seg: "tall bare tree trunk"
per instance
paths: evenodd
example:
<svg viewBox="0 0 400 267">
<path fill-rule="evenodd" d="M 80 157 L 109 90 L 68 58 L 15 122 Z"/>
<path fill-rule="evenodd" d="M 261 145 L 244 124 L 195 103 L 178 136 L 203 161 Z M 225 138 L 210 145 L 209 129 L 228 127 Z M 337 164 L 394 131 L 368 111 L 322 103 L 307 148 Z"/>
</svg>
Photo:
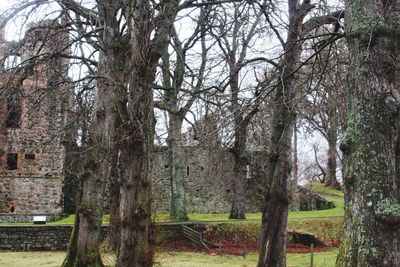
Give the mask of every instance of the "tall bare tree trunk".
<svg viewBox="0 0 400 267">
<path fill-rule="evenodd" d="M 398 36 L 400 25 L 400 1 L 371 1 L 349 0 L 346 4 L 346 30 L 351 59 L 350 82 L 348 92 L 351 97 L 350 106 L 345 135 L 341 147 L 346 159 L 344 176 L 345 190 L 345 221 L 344 234 L 336 266 L 366 267 L 379 266 L 385 267 L 394 266 L 400 266 L 400 164 L 400 118 L 399 114 L 400 100 L 400 74 L 398 66 L 400 59 L 399 55 L 400 43 Z"/>
<path fill-rule="evenodd" d="M 105 181 L 109 174 L 110 160 L 110 151 L 112 144 L 112 119 L 110 108 L 112 100 L 112 92 L 106 82 L 98 80 L 98 96 L 97 107 L 94 119 L 91 126 L 88 144 L 88 149 L 84 166 L 84 172 L 81 178 L 82 182 L 81 190 L 82 190 L 81 200 L 77 209 L 77 221 L 74 228 L 69 246 L 70 252 L 67 253 L 67 257 L 62 266 L 103 266 L 99 251 L 100 237 L 100 230 L 102 221 L 103 207 L 103 198 L 105 186 Z M 105 59 L 101 54 L 100 59 Z"/>
<path fill-rule="evenodd" d="M 121 35 L 119 35 L 119 24 L 117 18 L 117 14 L 121 6 L 119 2 L 105 2 L 98 2 L 98 10 L 103 29 L 100 33 L 102 50 L 100 50 L 98 67 L 99 77 L 97 81 L 98 95 L 97 93 L 96 109 L 93 120 L 90 126 L 88 142 L 88 146 L 84 168 L 85 171 L 82 177 L 82 197 L 80 205 L 77 209 L 78 227 L 73 231 L 78 231 L 76 249 L 77 253 L 75 259 L 66 258 L 64 266 L 103 266 L 99 250 L 102 218 L 103 212 L 103 198 L 105 191 L 105 187 L 111 173 L 112 150 L 114 145 L 114 106 L 118 99 L 115 99 L 116 94 L 116 90 L 122 86 L 124 75 L 124 71 L 121 67 L 121 58 L 125 59 L 121 44 Z M 71 240 L 75 240 L 76 233 L 73 233 Z M 69 249 L 73 249 L 71 245 Z"/>
<path fill-rule="evenodd" d="M 184 178 L 186 175 L 186 171 L 184 161 L 184 157 L 182 145 L 181 134 L 183 116 L 174 114 L 170 113 L 168 134 L 169 156 L 169 160 L 171 183 L 171 206 L 170 215 L 171 219 L 181 221 L 188 220 L 185 201 L 185 191 Z"/>
<path fill-rule="evenodd" d="M 268 160 L 266 180 L 271 184 L 266 185 L 267 191 L 265 197 L 265 203 L 262 213 L 262 227 L 260 241 L 260 252 L 259 256 L 258 267 L 273 267 L 277 266 L 282 267 L 286 266 L 285 255 L 286 233 L 289 199 L 288 183 L 290 176 L 291 168 L 290 164 L 291 160 L 291 146 L 292 128 L 294 119 L 294 115 L 292 114 L 294 85 L 293 76 L 290 80 L 285 71 L 282 76 L 287 78 L 281 82 L 285 85 L 277 87 L 275 96 L 274 111 L 271 127 L 271 142 L 272 146 Z"/>
<path fill-rule="evenodd" d="M 234 193 L 232 205 L 230 214 L 229 219 L 245 219 L 245 210 L 246 188 L 247 161 L 245 153 L 247 133 L 247 123 L 244 122 L 242 114 L 235 114 L 235 137 L 234 146 L 232 150 L 234 161 L 233 193 Z"/>
<path fill-rule="evenodd" d="M 122 117 L 124 138 L 122 142 L 121 159 L 121 201 L 120 205 L 121 219 L 121 242 L 117 257 L 116 267 L 131 267 L 152 266 L 154 249 L 153 248 L 151 214 L 151 174 L 155 119 L 153 113 L 154 104 L 153 95 L 156 67 L 163 51 L 169 42 L 172 25 L 175 19 L 178 9 L 179 0 L 166 1 L 160 2 L 160 10 L 156 18 L 152 19 L 153 14 L 150 1 L 131 1 L 128 10 L 128 26 L 130 51 L 129 66 L 128 70 L 130 74 L 128 103 L 124 106 L 119 105 L 119 110 Z"/>
<path fill-rule="evenodd" d="M 282 60 L 283 64 L 280 69 L 280 74 L 281 80 L 276 88 L 273 105 L 273 115 L 271 123 L 271 138 L 269 142 L 271 146 L 267 167 L 264 187 L 266 192 L 264 196 L 264 204 L 262 212 L 262 221 L 260 241 L 260 249 L 258 267 L 282 267 L 286 266 L 285 250 L 286 240 L 286 231 L 289 200 L 289 192 L 288 183 L 291 171 L 291 140 L 295 119 L 293 98 L 296 90 L 296 80 L 295 73 L 299 64 L 302 45 L 302 22 L 304 18 L 312 8 L 309 1 L 304 1 L 301 5 L 299 0 L 288 0 L 289 12 L 289 24 L 287 41 L 284 45 L 284 55 Z"/>
<path fill-rule="evenodd" d="M 134 66 L 134 73 L 135 77 L 130 83 L 130 92 L 132 100 L 130 111 L 131 119 L 125 122 L 123 126 L 125 129 L 125 138 L 122 143 L 124 148 L 121 152 L 121 163 L 119 167 L 121 174 L 121 200 L 120 204 L 121 228 L 121 241 L 116 266 L 124 267 L 131 266 L 152 266 L 153 260 L 153 252 L 151 222 L 151 175 L 154 129 L 153 104 L 153 86 L 155 69 L 149 69 L 143 67 L 143 63 L 139 59 Z"/>
<path fill-rule="evenodd" d="M 326 134 L 326 138 L 328 142 L 327 165 L 328 169 L 327 170 L 327 176 L 325 180 L 325 186 L 332 187 L 336 187 L 339 185 L 337 179 L 336 171 L 337 165 L 336 155 L 337 133 L 337 123 L 332 122 L 332 119 L 335 120 L 336 118 L 331 118 Z"/>
<path fill-rule="evenodd" d="M 110 214 L 110 220 L 108 228 L 107 237 L 107 244 L 109 249 L 113 251 L 118 251 L 120 243 L 120 236 L 121 230 L 120 225 L 121 221 L 120 214 L 120 198 L 121 200 L 120 191 L 120 160 L 121 142 L 123 138 L 120 128 L 122 123 L 118 114 L 115 114 L 115 128 L 114 147 L 112 155 L 111 169 L 108 186 L 109 192 L 110 202 L 110 206 L 109 210 Z"/>
</svg>

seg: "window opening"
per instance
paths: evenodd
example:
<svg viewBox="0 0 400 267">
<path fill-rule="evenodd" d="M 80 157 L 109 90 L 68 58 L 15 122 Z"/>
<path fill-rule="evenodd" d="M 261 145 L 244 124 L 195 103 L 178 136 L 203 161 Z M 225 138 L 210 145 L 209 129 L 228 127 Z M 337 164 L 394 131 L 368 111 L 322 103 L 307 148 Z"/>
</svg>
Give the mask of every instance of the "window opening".
<svg viewBox="0 0 400 267">
<path fill-rule="evenodd" d="M 25 159 L 28 160 L 35 160 L 35 154 L 25 154 Z"/>
<path fill-rule="evenodd" d="M 8 170 L 16 170 L 18 166 L 17 167 L 18 154 L 14 153 L 9 153 L 7 156 L 7 164 Z"/>
<path fill-rule="evenodd" d="M 188 165 L 186 169 L 187 176 L 189 176 L 190 172 L 190 169 Z"/>
<path fill-rule="evenodd" d="M 7 116 L 6 120 L 5 125 L 7 128 L 19 128 L 20 126 L 21 111 L 18 99 L 18 97 L 14 96 L 7 102 Z"/>
<path fill-rule="evenodd" d="M 20 56 L 16 55 L 11 55 L 6 58 L 4 62 L 4 68 L 8 70 L 9 69 L 15 68 L 19 66 L 21 64 L 22 60 Z"/>
</svg>

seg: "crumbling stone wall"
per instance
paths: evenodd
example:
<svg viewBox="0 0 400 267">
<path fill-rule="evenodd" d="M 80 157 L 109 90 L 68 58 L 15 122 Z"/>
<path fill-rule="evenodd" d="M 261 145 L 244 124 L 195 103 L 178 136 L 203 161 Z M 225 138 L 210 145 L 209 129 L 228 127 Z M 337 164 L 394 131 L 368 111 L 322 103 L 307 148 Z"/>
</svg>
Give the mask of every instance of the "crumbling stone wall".
<svg viewBox="0 0 400 267">
<path fill-rule="evenodd" d="M 62 194 L 63 168 L 65 157 L 62 132 L 66 121 L 66 111 L 68 104 L 69 87 L 63 85 L 66 78 L 66 60 L 51 57 L 52 51 L 63 44 L 69 37 L 64 33 L 57 33 L 50 29 L 55 26 L 49 22 L 44 22 L 40 24 L 32 24 L 24 39 L 18 43 L 6 42 L 4 36 L 0 36 L 0 58 L 18 57 L 24 66 L 14 65 L 0 65 L 0 193 L 0 213 L 21 214 L 58 214 L 62 212 Z"/>
<path fill-rule="evenodd" d="M 232 185 L 233 171 L 233 159 L 231 153 L 217 146 L 211 147 L 206 147 L 202 145 L 184 146 L 186 170 L 185 185 L 186 192 L 187 210 L 190 213 L 226 213 L 230 211 L 233 195 Z M 153 189 L 154 209 L 158 212 L 168 212 L 170 207 L 170 184 L 167 147 L 161 147 L 156 151 L 153 163 Z M 249 189 L 246 206 L 248 212 L 254 212 L 259 211 L 260 197 L 254 191 Z M 256 188 L 256 181 L 250 174 L 247 180 L 248 189 Z"/>
</svg>

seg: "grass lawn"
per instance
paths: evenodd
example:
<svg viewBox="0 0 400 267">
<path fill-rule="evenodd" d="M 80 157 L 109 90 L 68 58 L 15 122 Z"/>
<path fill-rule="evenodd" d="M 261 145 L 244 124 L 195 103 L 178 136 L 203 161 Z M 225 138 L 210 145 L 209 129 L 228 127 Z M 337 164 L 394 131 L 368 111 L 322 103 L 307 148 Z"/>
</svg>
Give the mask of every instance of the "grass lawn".
<svg viewBox="0 0 400 267">
<path fill-rule="evenodd" d="M 334 217 L 341 218 L 344 216 L 344 196 L 343 192 L 338 190 L 327 188 L 322 184 L 318 183 L 313 183 L 309 185 L 311 189 L 319 193 L 328 200 L 334 202 L 336 207 L 332 209 L 311 211 L 289 211 L 289 224 L 291 220 L 296 220 L 320 218 Z M 261 221 L 261 213 L 250 213 L 246 214 L 246 220 L 229 220 L 229 213 L 221 214 L 211 214 L 193 213 L 188 215 L 191 221 L 220 222 L 254 221 Z M 69 216 L 61 220 L 53 222 L 49 222 L 48 224 L 53 225 L 58 225 L 73 224 L 75 217 L 74 215 L 69 215 Z M 156 222 L 169 222 L 169 214 L 157 214 L 155 218 Z M 108 215 L 105 215 L 103 219 L 103 223 L 107 224 L 109 219 Z"/>
<path fill-rule="evenodd" d="M 335 208 L 326 210 L 308 211 L 289 211 L 288 230 L 293 231 L 312 233 L 321 240 L 327 243 L 333 242 L 341 239 L 344 213 L 344 203 L 343 192 L 337 190 L 326 188 L 321 184 L 315 184 L 308 185 L 315 191 L 319 193 L 329 200 L 335 203 Z M 216 224 L 225 223 L 224 230 L 233 233 L 244 232 L 252 239 L 257 240 L 259 234 L 261 217 L 261 213 L 252 213 L 246 214 L 247 220 L 228 220 L 229 214 L 199 214 L 189 214 L 190 221 L 199 221 L 208 222 L 210 226 Z M 69 225 L 73 224 L 75 217 L 73 214 L 61 220 L 47 223 L 47 225 Z M 156 222 L 170 222 L 168 214 L 156 214 Z M 13 224 L 0 224 L 1 225 L 33 225 L 30 223 L 15 223 Z M 109 216 L 105 215 L 103 219 L 103 224 L 107 224 L 109 220 Z"/>
<path fill-rule="evenodd" d="M 255 266 L 257 261 L 257 254 L 253 253 L 249 254 L 245 258 L 241 256 L 212 256 L 207 254 L 197 253 L 163 252 L 156 255 L 154 267 L 236 267 Z M 0 266 L 5 267 L 24 267 L 28 266 L 33 267 L 51 267 L 60 266 L 65 256 L 64 252 L 0 252 Z M 315 253 L 314 258 L 314 266 L 319 267 L 333 267 L 336 259 L 337 249 L 319 253 Z M 310 254 L 287 254 L 287 267 L 301 267 L 310 266 Z M 103 257 L 104 263 L 108 266 L 114 266 L 114 255 L 106 254 Z"/>
</svg>

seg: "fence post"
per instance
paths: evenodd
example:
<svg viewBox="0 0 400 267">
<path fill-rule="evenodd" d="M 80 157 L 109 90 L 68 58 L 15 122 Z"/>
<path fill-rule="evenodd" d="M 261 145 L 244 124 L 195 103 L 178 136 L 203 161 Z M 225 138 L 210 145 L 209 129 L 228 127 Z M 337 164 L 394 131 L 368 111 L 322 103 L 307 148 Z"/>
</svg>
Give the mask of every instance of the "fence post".
<svg viewBox="0 0 400 267">
<path fill-rule="evenodd" d="M 314 266 L 314 261 L 313 257 L 314 251 L 314 244 L 312 243 L 310 247 L 311 257 L 310 262 L 311 260 L 310 265 L 312 267 Z"/>
</svg>

